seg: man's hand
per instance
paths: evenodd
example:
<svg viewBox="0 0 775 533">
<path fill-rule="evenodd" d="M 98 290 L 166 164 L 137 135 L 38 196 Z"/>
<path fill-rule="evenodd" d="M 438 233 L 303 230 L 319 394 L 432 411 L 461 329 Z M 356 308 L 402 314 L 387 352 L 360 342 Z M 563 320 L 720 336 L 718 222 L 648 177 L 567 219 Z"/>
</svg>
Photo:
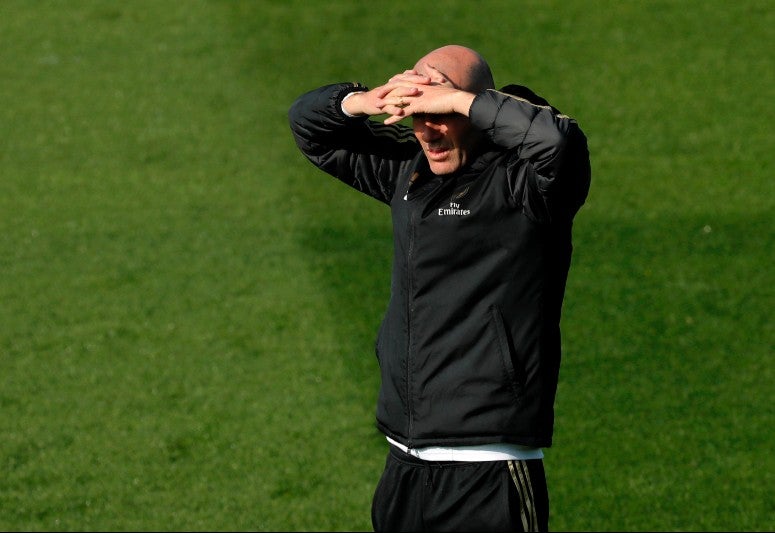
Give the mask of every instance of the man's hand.
<svg viewBox="0 0 775 533">
<path fill-rule="evenodd" d="M 390 115 L 383 123 L 392 124 L 412 115 L 420 113 L 439 114 L 457 113 L 467 116 L 475 95 L 458 89 L 444 74 L 427 64 L 423 66 L 430 75 L 422 74 L 415 70 L 408 70 L 394 76 L 385 84 L 369 91 L 356 93 L 343 102 L 343 109 L 351 115 L 377 115 L 386 114 Z"/>
<path fill-rule="evenodd" d="M 342 102 L 343 110 L 352 115 L 367 115 L 372 116 L 400 112 L 403 102 L 402 97 L 415 96 L 418 92 L 417 86 L 430 83 L 430 79 L 426 76 L 413 76 L 410 82 L 408 78 L 400 77 L 406 74 L 392 77 L 386 84 L 367 91 L 353 93 Z"/>
<path fill-rule="evenodd" d="M 400 89 L 395 89 L 382 99 L 389 104 L 382 109 L 387 109 L 391 116 L 384 120 L 385 125 L 398 122 L 406 117 L 418 114 L 457 114 L 468 116 L 471 105 L 476 95 L 471 93 L 450 87 L 439 85 L 426 85 L 419 87 L 414 87 L 417 91 L 409 95 Z"/>
</svg>

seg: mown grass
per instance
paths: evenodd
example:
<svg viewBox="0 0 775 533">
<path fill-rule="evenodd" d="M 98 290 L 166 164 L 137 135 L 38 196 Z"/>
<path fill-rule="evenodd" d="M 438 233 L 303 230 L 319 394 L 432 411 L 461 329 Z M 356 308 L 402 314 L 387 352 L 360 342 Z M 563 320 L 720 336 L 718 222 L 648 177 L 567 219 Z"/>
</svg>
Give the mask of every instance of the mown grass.
<svg viewBox="0 0 775 533">
<path fill-rule="evenodd" d="M 772 186 L 773 11 L 769 2 L 486 2 L 413 3 L 192 1 L 118 3 L 95 0 L 29 2 L 8 0 L 0 10 L 0 299 L 0 530 L 368 530 L 370 498 L 382 467 L 386 445 L 372 424 L 378 382 L 372 344 L 389 291 L 390 231 L 387 210 L 315 171 L 295 150 L 284 115 L 295 96 L 319 84 L 356 79 L 374 86 L 432 48 L 453 41 L 476 47 L 491 61 L 498 83 L 526 83 L 579 121 L 589 137 L 594 171 L 592 192 L 576 223 L 574 258 L 563 317 L 565 353 L 558 396 L 555 446 L 546 452 L 554 530 L 773 530 L 773 353 Z"/>
</svg>

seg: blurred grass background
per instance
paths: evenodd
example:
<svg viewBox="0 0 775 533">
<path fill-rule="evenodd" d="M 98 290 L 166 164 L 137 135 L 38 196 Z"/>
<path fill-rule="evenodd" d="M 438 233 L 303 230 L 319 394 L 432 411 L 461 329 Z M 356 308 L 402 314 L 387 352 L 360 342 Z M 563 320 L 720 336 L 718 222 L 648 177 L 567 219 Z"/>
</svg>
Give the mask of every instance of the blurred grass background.
<svg viewBox="0 0 775 533">
<path fill-rule="evenodd" d="M 295 149 L 285 112 L 296 95 L 325 83 L 354 80 L 375 86 L 435 47 L 452 42 L 473 46 L 489 59 L 498 84 L 525 83 L 579 121 L 589 138 L 593 167 L 593 189 L 575 224 L 575 251 L 564 311 L 564 358 L 558 395 L 555 446 L 545 452 L 554 531 L 771 531 L 775 527 L 773 437 L 773 132 L 775 7 L 771 1 L 452 1 L 441 4 L 298 1 L 4 0 L 0 6 L 0 471 L 0 530 L 369 530 L 371 495 L 381 472 L 387 445 L 372 425 L 378 380 L 372 345 L 389 291 L 390 233 L 388 210 L 316 171 Z"/>
</svg>

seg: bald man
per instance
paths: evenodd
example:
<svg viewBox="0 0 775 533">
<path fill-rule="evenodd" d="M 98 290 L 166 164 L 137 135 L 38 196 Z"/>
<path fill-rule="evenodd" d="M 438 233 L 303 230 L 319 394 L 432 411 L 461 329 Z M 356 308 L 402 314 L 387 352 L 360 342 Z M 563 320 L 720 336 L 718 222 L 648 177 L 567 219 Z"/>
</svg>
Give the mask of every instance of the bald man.
<svg viewBox="0 0 775 533">
<path fill-rule="evenodd" d="M 547 531 L 549 506 L 542 451 L 553 443 L 554 407 L 560 364 L 560 317 L 572 247 L 572 222 L 588 194 L 591 174 L 586 138 L 576 122 L 522 85 L 508 85 L 497 92 L 489 66 L 479 53 L 461 45 L 447 45 L 427 53 L 413 66 L 372 90 L 356 82 L 327 85 L 298 97 L 288 114 L 297 146 L 315 166 L 391 208 L 394 248 L 390 299 L 375 342 L 381 377 L 375 422 L 390 444 L 385 468 L 373 498 L 372 521 L 375 531 L 503 530 Z"/>
</svg>

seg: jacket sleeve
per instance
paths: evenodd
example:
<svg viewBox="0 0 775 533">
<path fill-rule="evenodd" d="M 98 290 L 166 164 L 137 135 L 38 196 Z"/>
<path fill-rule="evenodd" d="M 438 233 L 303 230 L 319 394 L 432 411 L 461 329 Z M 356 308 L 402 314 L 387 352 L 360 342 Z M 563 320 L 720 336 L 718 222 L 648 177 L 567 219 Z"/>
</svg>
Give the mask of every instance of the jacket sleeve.
<svg viewBox="0 0 775 533">
<path fill-rule="evenodd" d="M 538 104 L 517 96 L 494 90 L 488 90 L 477 95 L 470 109 L 470 117 L 473 125 L 482 130 L 492 143 L 511 152 L 508 175 L 511 198 L 529 216 L 540 223 L 561 219 L 571 220 L 586 199 L 589 190 L 591 175 L 589 155 L 586 138 L 575 120 L 563 114 L 549 105 Z"/>
<path fill-rule="evenodd" d="M 402 165 L 406 165 L 417 153 L 419 149 L 411 129 L 401 125 L 386 125 L 372 121 L 365 117 L 349 117 L 342 111 L 341 104 L 343 98 L 352 91 L 367 90 L 363 86 L 351 83 L 342 83 L 318 88 L 299 97 L 291 106 L 288 114 L 291 129 L 297 145 L 301 151 L 314 165 L 352 187 L 385 203 L 390 203 L 396 188 L 396 180 L 400 176 Z"/>
</svg>

